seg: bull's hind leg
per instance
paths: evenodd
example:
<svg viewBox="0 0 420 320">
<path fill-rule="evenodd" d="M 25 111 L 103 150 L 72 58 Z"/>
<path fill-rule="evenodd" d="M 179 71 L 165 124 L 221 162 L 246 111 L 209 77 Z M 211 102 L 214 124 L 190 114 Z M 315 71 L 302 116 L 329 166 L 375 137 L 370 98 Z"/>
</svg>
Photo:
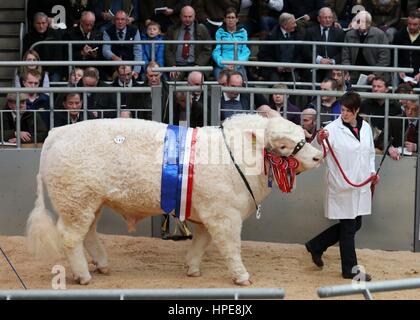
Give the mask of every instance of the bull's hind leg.
<svg viewBox="0 0 420 320">
<path fill-rule="evenodd" d="M 206 215 L 213 218 L 207 219 L 205 220 L 202 216 L 202 220 L 205 224 L 214 244 L 215 244 L 226 262 L 235 284 L 246 286 L 251 284 L 249 274 L 243 264 L 241 256 L 241 237 L 240 237 L 242 226 L 242 220 L 239 212 L 231 209 L 222 216 Z"/>
<path fill-rule="evenodd" d="M 100 209 L 95 214 L 95 219 L 90 228 L 88 232 L 84 241 L 84 244 L 88 252 L 92 258 L 98 272 L 104 274 L 108 274 L 109 272 L 108 263 L 108 259 L 106 251 L 102 243 L 99 238 L 96 230 L 97 228 L 97 223 L 99 219 L 100 215 Z"/>
<path fill-rule="evenodd" d="M 91 276 L 88 269 L 88 263 L 85 256 L 83 242 L 91 226 L 95 219 L 95 214 L 97 207 L 93 209 L 87 208 L 82 209 L 73 207 L 66 210 L 59 210 L 61 216 L 58 222 L 57 226 L 63 241 L 65 252 L 72 270 L 75 281 L 83 285 L 88 284 L 91 279 Z"/>
<path fill-rule="evenodd" d="M 193 237 L 192 244 L 187 254 L 186 261 L 188 269 L 187 275 L 194 277 L 201 276 L 200 267 L 201 261 L 207 247 L 211 241 L 211 237 L 204 225 L 200 224 L 195 224 L 194 229 L 194 233 Z"/>
</svg>

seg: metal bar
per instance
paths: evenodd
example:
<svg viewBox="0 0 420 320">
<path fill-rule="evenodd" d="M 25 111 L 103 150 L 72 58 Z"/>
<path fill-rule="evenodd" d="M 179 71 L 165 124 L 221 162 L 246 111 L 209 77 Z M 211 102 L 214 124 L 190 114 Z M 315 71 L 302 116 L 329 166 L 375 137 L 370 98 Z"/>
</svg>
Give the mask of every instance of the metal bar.
<svg viewBox="0 0 420 320">
<path fill-rule="evenodd" d="M 199 299 L 203 300 L 222 299 L 282 299 L 286 296 L 283 288 L 243 288 L 239 289 L 227 288 L 201 288 L 199 289 L 107 289 L 102 289 L 80 290 L 73 289 L 69 290 L 10 290 L 0 291 L 0 299 L 4 300 L 7 299 L 13 300 L 30 299 L 54 300 L 75 299 L 147 299 L 153 300 L 160 299 L 176 300 L 187 299 Z"/>
<path fill-rule="evenodd" d="M 156 67 L 152 68 L 152 71 L 157 72 L 182 72 L 201 71 L 213 71 L 213 67 L 209 66 L 192 66 L 178 67 L 174 66 L 176 67 Z"/>
<path fill-rule="evenodd" d="M 212 126 L 216 126 L 220 124 L 221 119 L 220 110 L 221 108 L 220 101 L 222 93 L 222 88 L 220 85 L 216 85 L 212 87 L 211 92 L 211 124 Z"/>
<path fill-rule="evenodd" d="M 341 296 L 357 294 L 363 294 L 367 289 L 371 292 L 382 292 L 400 290 L 412 289 L 416 289 L 420 288 L 420 278 L 412 278 L 410 279 L 392 280 L 373 282 L 367 283 L 363 282 L 359 285 L 355 284 L 332 286 L 317 288 L 317 293 L 320 298 L 324 298 Z"/>
<path fill-rule="evenodd" d="M 21 88 L 13 87 L 0 87 L 0 93 L 18 92 L 22 93 L 48 93 L 52 92 L 57 93 L 66 93 L 75 92 L 82 93 L 80 92 L 93 93 L 115 93 L 119 92 L 134 93 L 151 93 L 151 87 L 91 87 L 50 87 L 46 88 L 42 87 L 34 88 L 19 87 Z"/>
<path fill-rule="evenodd" d="M 395 48 L 410 50 L 420 50 L 420 47 L 416 46 L 374 44 L 334 42 L 312 41 L 291 40 L 285 41 L 279 40 L 267 41 L 255 40 L 237 41 L 229 40 L 231 41 L 201 40 L 191 40 L 187 41 L 181 40 L 140 40 L 136 41 L 124 40 L 110 40 L 106 41 L 102 40 L 95 40 L 63 41 L 57 41 L 40 41 L 33 44 L 29 49 L 33 49 L 39 45 L 49 45 L 66 44 L 70 43 L 75 44 L 116 44 L 114 43 L 123 44 L 129 44 L 133 45 L 138 44 L 149 44 L 153 43 L 160 44 L 183 44 L 187 43 L 192 44 L 234 44 L 257 45 L 278 45 L 280 44 L 285 45 L 289 44 L 302 45 L 319 45 L 326 46 L 349 47 L 380 48 L 391 49 Z"/>
<path fill-rule="evenodd" d="M 363 293 L 364 296 L 366 300 L 373 300 L 373 298 L 371 294 L 370 290 L 366 289 Z"/>
<path fill-rule="evenodd" d="M 117 117 L 120 117 L 121 113 L 121 92 L 117 92 L 116 100 L 117 106 Z"/>
<path fill-rule="evenodd" d="M 169 124 L 171 124 L 172 126 L 174 119 L 174 86 L 169 86 Z"/>
<path fill-rule="evenodd" d="M 162 92 L 162 85 L 158 85 L 160 86 L 153 86 L 151 87 L 152 105 L 152 120 L 154 121 L 161 122 L 162 120 L 162 102 L 161 104 L 162 98 L 161 100 Z"/>
<path fill-rule="evenodd" d="M 54 103 L 54 93 L 52 92 L 50 92 L 49 103 L 50 101 L 50 129 L 54 128 L 54 108 L 55 110 Z M 60 105 L 59 107 L 61 107 Z M 36 114 L 35 115 L 36 117 Z"/>
<path fill-rule="evenodd" d="M 87 66 L 85 67 L 92 66 L 113 66 L 128 65 L 132 66 L 143 65 L 146 63 L 143 61 L 130 61 L 126 60 L 122 61 L 108 61 L 91 60 L 87 61 L 0 61 L 0 67 L 8 67 L 29 66 L 33 65 L 42 66 Z"/>
<path fill-rule="evenodd" d="M 312 47 L 312 64 L 316 64 L 316 44 L 313 44 Z M 317 69 L 313 69 L 312 76 L 312 80 L 313 86 L 312 84 L 312 89 L 315 90 L 315 86 L 316 80 L 317 82 L 316 75 Z"/>
<path fill-rule="evenodd" d="M 21 131 L 21 123 L 20 104 L 20 97 L 18 93 L 16 95 L 16 144 L 17 148 L 21 148 L 21 137 L 20 139 Z"/>
<path fill-rule="evenodd" d="M 391 72 L 401 72 L 412 73 L 414 68 L 408 68 L 380 67 L 367 66 L 339 65 L 314 64 L 302 63 L 294 63 L 278 62 L 244 61 L 240 61 L 222 60 L 221 63 L 224 64 L 240 65 L 247 66 L 272 67 L 286 67 L 290 68 L 321 69 L 329 70 L 334 69 L 340 70 L 359 71 L 368 71 Z"/>
<path fill-rule="evenodd" d="M 186 115 L 187 127 L 190 127 L 190 123 L 191 109 L 190 96 L 191 96 L 189 91 L 187 92 L 186 101 Z"/>
<path fill-rule="evenodd" d="M 385 100 L 385 104 L 384 117 L 385 115 L 384 122 L 384 148 L 388 145 L 388 141 L 389 123 L 389 98 L 386 98 Z"/>
<path fill-rule="evenodd" d="M 204 126 L 207 126 L 208 124 L 208 90 L 209 86 L 208 85 L 204 85 L 202 86 L 203 88 L 203 122 Z"/>
</svg>

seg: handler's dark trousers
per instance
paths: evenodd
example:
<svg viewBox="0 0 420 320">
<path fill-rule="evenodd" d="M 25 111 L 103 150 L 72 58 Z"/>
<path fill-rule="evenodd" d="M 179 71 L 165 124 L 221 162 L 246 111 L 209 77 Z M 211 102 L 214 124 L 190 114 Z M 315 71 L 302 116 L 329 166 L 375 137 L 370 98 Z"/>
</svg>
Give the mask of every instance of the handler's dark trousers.
<svg viewBox="0 0 420 320">
<path fill-rule="evenodd" d="M 341 219 L 340 222 L 330 227 L 308 242 L 307 244 L 312 252 L 321 254 L 327 250 L 331 246 L 339 242 L 340 251 L 342 268 L 342 273 L 347 275 L 351 274 L 353 267 L 357 265 L 357 258 L 355 248 L 355 233 L 361 228 L 362 220 L 361 216 L 358 216 L 354 219 Z"/>
</svg>

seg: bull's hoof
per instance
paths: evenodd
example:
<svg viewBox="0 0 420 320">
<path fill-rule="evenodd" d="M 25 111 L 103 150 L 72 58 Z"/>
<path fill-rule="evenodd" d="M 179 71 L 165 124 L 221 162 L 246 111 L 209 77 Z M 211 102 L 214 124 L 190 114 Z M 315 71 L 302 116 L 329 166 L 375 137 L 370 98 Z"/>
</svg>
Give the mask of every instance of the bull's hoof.
<svg viewBox="0 0 420 320">
<path fill-rule="evenodd" d="M 252 281 L 251 280 L 247 280 L 241 281 L 234 280 L 234 283 L 237 285 L 242 286 L 246 287 L 244 286 L 248 286 L 252 285 Z"/>
<path fill-rule="evenodd" d="M 96 271 L 101 274 L 108 275 L 110 274 L 110 268 L 108 267 L 98 267 L 97 266 Z"/>
<path fill-rule="evenodd" d="M 74 280 L 77 284 L 84 285 L 88 285 L 91 279 L 91 276 L 87 277 L 82 277 L 74 276 Z"/>
<path fill-rule="evenodd" d="M 198 271 L 191 273 L 187 273 L 187 276 L 192 277 L 200 277 L 202 275 L 200 271 Z"/>
</svg>

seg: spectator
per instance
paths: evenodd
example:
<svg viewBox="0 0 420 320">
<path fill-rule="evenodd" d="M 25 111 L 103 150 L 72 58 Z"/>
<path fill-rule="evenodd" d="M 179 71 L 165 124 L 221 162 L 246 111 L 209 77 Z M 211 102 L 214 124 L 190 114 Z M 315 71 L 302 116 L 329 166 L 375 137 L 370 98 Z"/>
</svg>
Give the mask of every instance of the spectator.
<svg viewBox="0 0 420 320">
<path fill-rule="evenodd" d="M 236 9 L 236 12 L 239 12 L 241 4 L 241 0 L 223 0 L 219 1 L 203 0 L 199 0 L 195 2 L 194 8 L 197 8 L 197 17 L 199 22 L 205 24 L 211 36 L 211 38 L 215 38 L 216 32 L 223 22 L 227 8 L 232 7 Z"/>
<path fill-rule="evenodd" d="M 258 60 L 262 61 L 281 62 L 296 63 L 302 60 L 299 47 L 293 44 L 262 45 L 258 53 Z M 279 16 L 279 25 L 272 30 L 268 36 L 267 40 L 274 41 L 304 40 L 303 33 L 297 27 L 295 17 L 291 14 L 284 12 Z M 277 67 L 277 69 L 269 68 L 261 68 L 261 76 L 268 81 L 295 81 L 297 78 L 294 70 L 287 67 Z"/>
<path fill-rule="evenodd" d="M 41 117 L 47 126 L 49 127 L 50 121 L 50 115 L 48 111 L 50 110 L 50 103 L 49 96 L 43 93 L 30 92 L 32 93 L 28 93 L 28 98 L 26 101 L 26 110 L 37 110 L 41 111 Z M 27 88 L 39 88 L 40 86 L 41 74 L 36 70 L 28 70 L 23 76 L 23 86 Z M 36 112 L 37 114 L 40 112 Z"/>
<path fill-rule="evenodd" d="M 369 12 L 365 11 L 360 11 L 356 16 L 354 29 L 347 32 L 345 36 L 345 42 L 348 43 L 373 44 L 389 44 L 388 39 L 383 31 L 375 27 L 371 26 L 372 18 Z M 342 64 L 349 65 L 367 66 L 388 67 L 390 63 L 390 53 L 389 49 L 379 48 L 370 48 L 348 47 L 344 46 L 342 52 Z M 357 83 L 361 72 L 357 71 L 350 72 L 351 83 Z M 370 84 L 375 76 L 374 73 L 368 75 L 367 79 Z M 376 75 L 382 75 L 388 81 L 390 75 L 377 72 Z"/>
<path fill-rule="evenodd" d="M 281 93 L 277 94 L 274 94 L 270 95 L 269 104 L 270 107 L 280 113 L 280 115 L 283 115 L 284 109 L 285 94 L 279 94 Z M 293 122 L 298 125 L 300 125 L 300 109 L 295 105 L 291 103 L 290 99 L 287 99 L 287 119 Z M 278 89 L 288 89 L 287 85 L 283 84 L 278 84 L 273 86 L 273 88 Z"/>
<path fill-rule="evenodd" d="M 79 122 L 85 120 L 82 109 L 83 109 L 82 102 L 82 98 L 80 93 L 67 93 L 64 97 L 61 108 L 64 108 L 65 111 L 60 111 L 55 113 L 54 124 L 55 127 L 58 127 Z M 87 119 L 93 119 L 94 117 L 92 113 L 88 111 L 87 115 Z"/>
<path fill-rule="evenodd" d="M 316 127 L 316 119 L 317 111 L 312 108 L 307 108 L 302 111 L 301 118 L 301 125 L 304 130 L 306 142 L 311 142 L 315 137 L 317 132 Z"/>
<path fill-rule="evenodd" d="M 367 99 L 362 102 L 361 107 L 360 113 L 366 115 L 385 116 L 385 99 Z M 384 129 L 384 118 L 371 118 L 370 121 L 373 130 L 374 136 L 375 147 L 380 150 L 383 150 L 383 135 L 380 135 Z M 382 77 L 378 76 L 373 79 L 372 84 L 372 89 L 371 89 L 373 93 L 388 93 L 389 89 L 386 80 Z M 389 100 L 389 116 L 396 116 L 401 115 L 401 109 L 398 105 L 395 100 Z"/>
<path fill-rule="evenodd" d="M 32 65 L 28 66 L 21 66 L 20 71 L 15 73 L 15 87 L 22 87 L 23 85 L 23 81 L 22 76 L 29 70 L 37 70 L 40 75 L 41 73 L 41 78 L 40 83 L 42 83 L 42 87 L 50 87 L 48 72 L 44 72 L 42 66 L 38 65 Z M 22 60 L 25 61 L 40 61 L 40 58 L 38 54 L 35 50 L 28 50 L 24 55 Z"/>
<path fill-rule="evenodd" d="M 175 95 L 176 97 L 176 101 L 174 107 L 174 116 L 173 123 L 176 125 L 187 126 L 187 99 L 189 96 L 190 102 L 189 104 L 190 108 L 190 120 L 189 127 L 203 127 L 203 106 L 200 101 L 194 100 L 193 95 L 189 94 L 189 95 L 185 92 L 181 92 L 177 91 Z M 165 119 L 164 122 L 169 123 L 168 119 Z"/>
<path fill-rule="evenodd" d="M 165 45 L 165 61 L 167 66 L 208 66 L 211 57 L 212 46 L 208 44 L 199 44 L 193 45 L 186 43 L 182 44 L 169 44 Z M 181 9 L 180 16 L 181 22 L 168 28 L 166 35 L 166 40 L 182 40 L 186 41 L 195 40 L 211 40 L 210 35 L 205 26 L 195 21 L 195 10 L 190 6 L 185 6 Z M 170 78 L 183 79 L 185 75 L 178 73 L 171 73 Z"/>
<path fill-rule="evenodd" d="M 226 67 L 231 70 L 235 70 L 241 73 L 244 78 L 246 78 L 246 71 L 243 66 L 227 65 L 222 64 L 222 60 L 230 60 L 249 61 L 250 51 L 246 44 L 237 44 L 237 56 L 235 56 L 234 44 L 217 44 L 212 54 L 213 59 L 217 65 L 214 69 L 214 77 L 217 78 L 221 70 Z M 216 41 L 248 41 L 248 36 L 245 29 L 237 26 L 238 20 L 236 9 L 230 6 L 226 11 L 223 25 L 216 31 Z"/>
<path fill-rule="evenodd" d="M 167 82 L 162 78 L 162 74 L 160 72 L 154 71 L 152 69 L 159 66 L 157 62 L 151 61 L 146 69 L 146 79 L 142 86 L 147 87 L 158 86 L 162 87 L 161 101 L 162 111 L 162 119 L 168 118 L 169 108 L 169 88 Z M 134 107 L 140 109 L 145 109 L 149 111 L 140 111 L 137 115 L 137 117 L 148 120 L 152 120 L 152 101 L 151 94 L 147 93 L 143 93 L 140 101 L 135 101 L 127 103 L 130 107 Z"/>
<path fill-rule="evenodd" d="M 79 86 L 80 82 L 83 77 L 84 73 L 84 71 L 82 68 L 76 67 L 74 68 L 73 68 L 70 74 L 68 87 L 69 86 L 71 87 L 75 87 Z"/>
<path fill-rule="evenodd" d="M 323 127 L 335 119 L 337 119 L 341 112 L 341 104 L 337 97 L 333 96 L 321 96 L 321 104 L 319 110 L 317 107 L 317 99 L 314 99 L 308 106 L 320 111 L 321 116 L 321 123 Z M 337 81 L 331 78 L 326 78 L 321 82 L 320 87 L 321 91 L 333 91 L 337 92 L 338 86 Z"/>
<path fill-rule="evenodd" d="M 193 71 L 188 75 L 187 80 L 188 87 L 189 86 L 202 86 L 204 82 L 204 75 L 202 72 L 198 71 Z M 193 100 L 202 102 L 203 103 L 204 96 L 201 90 L 199 91 L 193 92 Z"/>
<path fill-rule="evenodd" d="M 349 28 L 350 23 L 351 23 L 354 16 L 353 11 L 355 9 L 353 9 L 356 5 L 360 5 L 358 0 L 325 0 L 325 6 L 326 6 L 330 7 L 333 11 L 335 15 L 337 21 L 339 25 L 343 28 Z"/>
<path fill-rule="evenodd" d="M 232 70 L 224 69 L 219 73 L 219 75 L 217 79 L 218 84 L 222 86 L 227 86 L 227 80 Z"/>
<path fill-rule="evenodd" d="M 221 112 L 221 119 L 222 121 L 231 116 L 237 111 L 242 110 L 246 110 L 251 111 L 250 98 L 249 94 L 242 94 L 236 91 L 231 91 L 229 92 L 223 92 L 221 100 L 221 109 L 223 109 Z M 227 85 L 230 87 L 243 87 L 244 83 L 243 77 L 241 73 L 236 71 L 232 71 L 228 76 Z M 254 94 L 254 106 L 252 106 L 254 110 L 258 108 L 263 105 L 268 105 L 267 100 L 263 96 L 259 94 Z"/>
<path fill-rule="evenodd" d="M 114 21 L 118 11 L 124 11 L 126 14 L 126 24 L 131 27 L 134 23 L 139 21 L 139 0 L 95 0 L 93 5 L 94 11 L 99 28 L 100 32 L 104 32 L 108 29 L 112 27 L 113 21 Z"/>
<path fill-rule="evenodd" d="M 399 24 L 401 16 L 401 0 L 389 0 L 385 1 L 369 0 L 365 0 L 366 11 L 371 13 L 372 17 L 372 21 L 373 25 L 385 32 L 387 36 L 390 44 L 391 42 L 392 44 L 394 36 L 397 31 L 397 25 Z"/>
<path fill-rule="evenodd" d="M 116 12 L 114 19 L 114 24 L 104 31 L 103 36 L 103 41 L 137 41 L 141 40 L 140 34 L 136 26 L 128 25 L 129 20 L 126 12 L 120 10 Z M 125 45 L 127 44 L 104 44 L 102 51 L 103 55 L 106 60 L 121 61 L 125 60 L 130 61 L 143 61 L 142 44 Z M 141 65 L 135 65 L 133 71 L 133 76 L 136 80 L 141 72 Z"/>
<path fill-rule="evenodd" d="M 164 67 L 164 43 L 159 43 L 154 45 L 154 56 L 152 56 L 152 44 L 143 44 L 143 59 L 145 63 L 145 67 L 152 61 L 156 61 L 160 66 Z M 163 36 L 161 35 L 161 31 L 160 24 L 154 21 L 149 21 L 146 27 L 146 34 L 141 37 L 145 40 L 156 41 L 163 40 Z"/>
<path fill-rule="evenodd" d="M 345 32 L 333 26 L 333 13 L 330 8 L 326 7 L 321 8 L 317 17 L 319 24 L 307 29 L 306 32 L 306 40 L 309 41 L 336 42 L 344 42 Z M 327 65 L 341 64 L 341 52 L 342 48 L 337 46 L 323 46 L 317 45 L 316 50 L 316 56 L 315 63 L 320 64 L 329 64 Z M 312 64 L 312 46 L 305 46 L 306 57 L 306 61 Z M 317 70 L 317 82 L 326 77 L 327 71 L 325 70 Z"/>
<path fill-rule="evenodd" d="M 23 39 L 23 52 L 27 52 L 34 43 L 41 41 L 56 41 L 61 40 L 61 34 L 55 30 L 49 28 L 48 23 L 48 16 L 42 12 L 37 12 L 34 17 L 34 30 L 26 34 Z M 35 48 L 39 55 L 40 60 L 47 61 L 63 60 L 62 49 L 61 45 L 52 45 L 45 44 L 41 45 L 37 45 Z M 50 66 L 45 68 L 46 71 L 48 71 L 50 81 L 57 82 L 61 80 L 62 75 L 61 68 L 56 66 Z"/>
<path fill-rule="evenodd" d="M 388 154 L 395 160 L 399 160 L 402 153 L 406 155 L 410 155 L 417 152 L 419 123 L 418 119 L 419 113 L 419 107 L 418 102 L 411 100 L 407 100 L 406 104 L 405 104 L 403 116 L 410 118 L 411 119 L 400 120 L 402 119 L 391 119 L 389 128 L 390 132 L 390 137 L 393 137 L 392 145 L 389 149 Z M 404 146 L 404 149 L 401 147 Z"/>
<path fill-rule="evenodd" d="M 47 23 L 51 26 L 55 23 L 59 22 L 64 23 L 71 20 L 69 15 L 70 11 L 68 9 L 69 1 L 65 0 L 28 0 L 27 5 L 27 15 L 29 31 L 33 31 L 32 27 L 34 26 L 35 15 L 40 12 L 42 12 L 46 15 L 47 19 Z M 65 21 L 58 21 L 58 17 L 62 17 L 58 14 L 64 14 Z M 54 7 L 60 10 L 52 12 Z M 72 25 L 68 25 L 69 28 Z"/>
<path fill-rule="evenodd" d="M 131 66 L 126 66 L 122 65 L 117 68 L 117 76 L 113 82 L 112 82 L 111 86 L 116 87 L 137 87 L 141 86 L 136 82 L 138 81 L 133 80 L 133 72 Z M 139 101 L 141 98 L 139 93 L 133 93 L 121 92 L 121 108 L 123 109 L 132 107 L 129 105 L 135 101 Z"/>
<path fill-rule="evenodd" d="M 65 40 L 74 41 L 87 41 L 102 40 L 103 37 L 102 34 L 94 29 L 95 21 L 95 16 L 93 12 L 89 11 L 85 11 L 81 13 L 80 22 L 79 24 L 69 29 L 67 33 L 63 36 Z M 101 52 L 100 45 L 94 44 L 75 44 L 72 46 L 73 52 L 72 50 L 73 60 L 77 61 L 86 60 L 101 60 Z"/>
<path fill-rule="evenodd" d="M 337 86 L 337 91 L 349 91 L 351 90 L 351 86 L 349 72 L 346 70 L 345 70 L 334 69 L 330 70 L 329 75 L 328 77 L 333 79 L 337 81 L 338 87 Z"/>
<path fill-rule="evenodd" d="M 108 111 L 111 109 L 116 109 L 116 102 L 114 93 L 87 93 L 87 106 L 88 110 L 92 111 L 92 116 L 95 118 L 112 118 L 116 117 L 116 111 Z M 99 71 L 93 67 L 89 67 L 84 70 L 84 74 L 82 80 L 83 87 L 108 87 L 107 84 L 100 80 Z"/>
<path fill-rule="evenodd" d="M 420 46 L 420 11 L 414 11 L 409 14 L 407 21 L 407 27 L 402 28 L 394 37 L 394 44 L 399 45 Z M 404 67 L 413 68 L 415 73 L 408 74 L 404 73 L 400 73 L 399 76 L 402 81 L 413 81 L 410 79 L 405 78 L 407 77 L 414 78 L 415 84 L 418 86 L 420 82 L 420 50 L 410 50 L 398 49 L 398 67 Z"/>
<path fill-rule="evenodd" d="M 25 144 L 32 143 L 39 143 L 44 141 L 48 133 L 48 129 L 38 113 L 31 112 L 27 111 L 26 102 L 28 98 L 28 94 L 21 93 L 19 94 L 20 120 L 20 141 Z M 2 118 L 3 142 L 17 143 L 16 121 L 17 117 L 16 110 L 17 97 L 16 93 L 9 93 L 6 97 L 6 104 L 3 110 L 8 110 L 11 112 L 4 112 Z M 36 135 L 35 132 L 35 122 L 36 124 Z"/>
</svg>

